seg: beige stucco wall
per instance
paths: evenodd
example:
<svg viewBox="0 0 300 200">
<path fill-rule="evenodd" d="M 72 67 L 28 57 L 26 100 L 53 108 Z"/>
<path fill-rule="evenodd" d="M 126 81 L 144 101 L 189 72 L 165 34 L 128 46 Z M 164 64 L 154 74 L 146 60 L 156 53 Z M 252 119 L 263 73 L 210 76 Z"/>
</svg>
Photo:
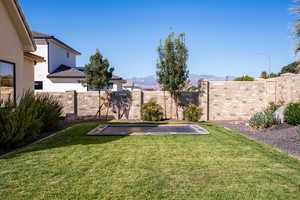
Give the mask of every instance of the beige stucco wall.
<svg viewBox="0 0 300 200">
<path fill-rule="evenodd" d="M 25 58 L 24 59 L 23 71 L 22 84 L 23 84 L 22 86 L 24 90 L 27 89 L 25 90 L 31 89 L 29 90 L 34 90 L 34 62 Z"/>
<path fill-rule="evenodd" d="M 24 63 L 24 49 L 21 41 L 13 23 L 2 1 L 0 1 L 0 60 L 2 60 L 10 62 L 15 63 L 16 71 L 16 91 L 17 97 L 22 95 L 23 91 L 33 87 L 33 74 L 33 63 L 28 61 L 29 62 Z M 32 67 L 29 67 L 30 64 Z"/>
</svg>

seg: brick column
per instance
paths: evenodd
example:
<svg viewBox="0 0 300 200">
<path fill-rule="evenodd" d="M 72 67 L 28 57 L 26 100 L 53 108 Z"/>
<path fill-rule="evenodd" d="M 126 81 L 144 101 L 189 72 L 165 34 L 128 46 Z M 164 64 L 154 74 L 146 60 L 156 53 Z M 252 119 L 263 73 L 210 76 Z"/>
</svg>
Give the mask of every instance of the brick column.
<svg viewBox="0 0 300 200">
<path fill-rule="evenodd" d="M 129 119 L 132 119 L 137 120 L 141 119 L 140 110 L 141 110 L 141 106 L 143 102 L 143 96 L 142 91 L 132 91 L 131 96 L 132 94 L 132 100 L 130 109 L 129 114 Z"/>
<path fill-rule="evenodd" d="M 72 115 L 76 117 L 77 117 L 77 92 L 74 90 L 70 91 L 66 91 L 65 93 L 64 104 L 64 111 L 66 114 L 66 116 L 68 116 Z"/>
<path fill-rule="evenodd" d="M 209 81 L 207 80 L 200 80 L 198 81 L 199 93 L 199 105 L 203 110 L 203 115 L 201 119 L 201 120 L 205 121 L 209 120 Z"/>
</svg>

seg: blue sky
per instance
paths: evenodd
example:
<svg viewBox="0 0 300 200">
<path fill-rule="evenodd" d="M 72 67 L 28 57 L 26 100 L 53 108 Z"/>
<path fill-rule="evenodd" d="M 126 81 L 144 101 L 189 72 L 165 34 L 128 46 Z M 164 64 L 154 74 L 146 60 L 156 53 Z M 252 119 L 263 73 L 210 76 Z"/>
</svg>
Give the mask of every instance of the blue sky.
<svg viewBox="0 0 300 200">
<path fill-rule="evenodd" d="M 156 50 L 160 40 L 166 37 L 171 30 L 177 33 L 185 32 L 186 36 L 186 41 L 189 52 L 188 66 L 190 73 L 203 74 L 211 74 L 219 76 L 231 75 L 236 76 L 246 74 L 254 76 L 258 76 L 261 71 L 268 69 L 268 56 L 271 56 L 271 70 L 277 72 L 282 66 L 291 63 L 297 58 L 293 51 L 295 43 L 291 33 L 295 18 L 289 9 L 294 5 L 292 0 L 168 0 L 87 0 L 83 1 L 59 0 L 45 0 L 41 1 L 31 0 L 19 0 L 23 11 L 32 30 L 54 35 L 83 54 L 77 58 L 77 65 L 82 66 L 87 63 L 91 54 L 93 54 L 97 47 L 115 68 L 115 73 L 126 78 L 136 76 L 147 76 L 155 73 L 157 56 Z"/>
</svg>

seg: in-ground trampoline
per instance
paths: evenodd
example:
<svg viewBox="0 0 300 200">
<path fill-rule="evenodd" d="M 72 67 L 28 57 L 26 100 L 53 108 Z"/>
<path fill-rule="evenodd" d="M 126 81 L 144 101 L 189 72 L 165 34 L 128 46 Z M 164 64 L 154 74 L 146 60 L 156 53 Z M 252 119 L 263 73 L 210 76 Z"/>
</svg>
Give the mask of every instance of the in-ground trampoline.
<svg viewBox="0 0 300 200">
<path fill-rule="evenodd" d="M 100 125 L 91 131 L 86 134 L 89 136 L 122 136 L 145 135 L 204 135 L 209 134 L 208 131 L 199 126 L 195 125 L 187 124 L 161 124 L 163 125 L 155 124 L 108 124 L 104 125 Z"/>
</svg>

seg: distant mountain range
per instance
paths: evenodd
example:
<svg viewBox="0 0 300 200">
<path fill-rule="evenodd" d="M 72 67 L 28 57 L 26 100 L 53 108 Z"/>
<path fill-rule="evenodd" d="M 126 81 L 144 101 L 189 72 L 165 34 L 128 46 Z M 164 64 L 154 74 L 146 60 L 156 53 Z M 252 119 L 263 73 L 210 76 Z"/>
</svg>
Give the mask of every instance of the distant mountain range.
<svg viewBox="0 0 300 200">
<path fill-rule="evenodd" d="M 154 89 L 158 88 L 158 84 L 156 80 L 156 76 L 154 75 L 149 75 L 151 76 L 139 77 L 135 77 L 127 79 L 127 80 L 131 81 L 137 86 L 144 88 L 154 88 Z M 225 81 L 226 78 L 224 77 L 220 77 L 212 75 L 204 75 L 190 74 L 189 77 L 190 80 L 192 85 L 197 85 L 198 80 L 203 79 L 205 79 L 211 81 Z M 228 80 L 232 80 L 236 77 L 230 76 L 229 75 Z"/>
</svg>

